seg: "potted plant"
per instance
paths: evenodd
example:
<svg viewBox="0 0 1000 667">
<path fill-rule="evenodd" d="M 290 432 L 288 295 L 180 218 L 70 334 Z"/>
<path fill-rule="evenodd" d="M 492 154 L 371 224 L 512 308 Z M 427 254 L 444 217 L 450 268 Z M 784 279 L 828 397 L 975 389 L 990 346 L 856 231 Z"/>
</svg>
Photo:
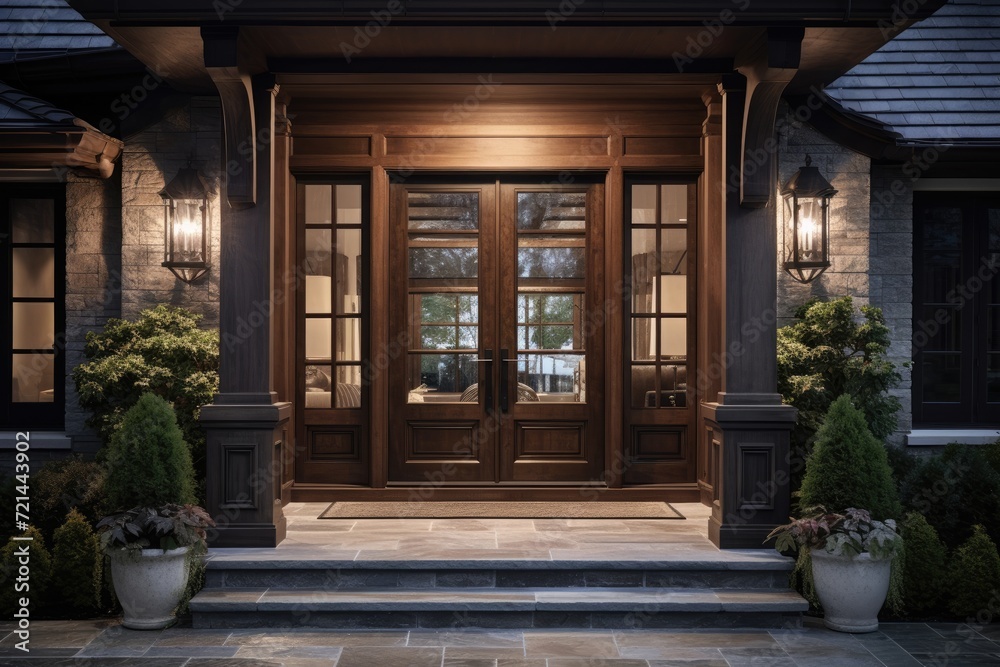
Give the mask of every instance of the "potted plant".
<svg viewBox="0 0 1000 667">
<path fill-rule="evenodd" d="M 124 611 L 123 626 L 134 629 L 158 629 L 166 627 L 174 621 L 174 613 L 187 587 L 190 552 L 193 546 L 204 545 L 206 536 L 205 529 L 215 524 L 203 508 L 190 504 L 180 505 L 171 503 L 156 507 L 136 507 L 121 513 L 106 517 L 98 523 L 103 547 L 110 557 L 112 577 L 116 594 Z"/>
<path fill-rule="evenodd" d="M 877 615 L 888 592 L 893 557 L 901 550 L 902 540 L 896 532 L 894 521 L 902 512 L 884 445 L 870 433 L 864 413 L 854 406 L 851 395 L 844 394 L 833 401 L 820 426 L 812 452 L 808 457 L 799 497 L 800 506 L 806 508 L 802 518 L 775 529 L 770 536 L 779 538 L 775 546 L 780 550 L 797 546 L 799 558 L 795 572 L 802 577 L 799 588 L 805 593 L 814 588 L 829 628 L 849 632 L 867 632 L 877 630 Z M 839 599 L 856 600 L 858 604 L 856 611 L 848 611 L 839 606 Z M 879 600 L 864 602 L 853 586 L 859 586 Z"/>
<path fill-rule="evenodd" d="M 812 573 L 816 593 L 824 610 L 824 625 L 833 630 L 856 633 L 876 631 L 878 627 L 878 614 L 888 594 L 892 561 L 902 550 L 902 541 L 893 520 L 874 521 L 867 510 L 850 508 L 841 513 L 828 512 L 822 508 L 816 508 L 806 516 L 774 529 L 767 538 L 776 538 L 775 548 L 782 552 L 806 550 L 812 561 Z"/>
<path fill-rule="evenodd" d="M 123 626 L 135 629 L 159 629 L 173 623 L 174 611 L 184 596 L 191 567 L 204 551 L 206 528 L 214 524 L 206 512 L 194 504 L 194 478 L 190 452 L 177 423 L 173 408 L 164 399 L 147 392 L 125 413 L 120 426 L 111 438 L 105 458 L 108 469 L 105 489 L 109 505 L 118 511 L 98 522 L 103 548 L 109 557 L 114 588 L 124 611 Z"/>
</svg>

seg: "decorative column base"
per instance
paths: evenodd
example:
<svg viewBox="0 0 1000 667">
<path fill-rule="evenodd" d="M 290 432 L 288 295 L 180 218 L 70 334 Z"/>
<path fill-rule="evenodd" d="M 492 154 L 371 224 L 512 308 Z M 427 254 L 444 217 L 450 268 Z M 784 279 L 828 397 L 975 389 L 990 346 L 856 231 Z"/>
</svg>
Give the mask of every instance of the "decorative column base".
<svg viewBox="0 0 1000 667">
<path fill-rule="evenodd" d="M 798 412 L 792 406 L 771 404 L 729 404 L 737 396 L 726 396 L 726 404 L 704 403 L 706 449 L 710 453 L 709 465 L 714 475 L 712 515 L 709 521 L 709 539 L 721 549 L 771 548 L 765 543 L 766 535 L 776 526 L 787 522 L 790 509 L 789 434 Z"/>
<path fill-rule="evenodd" d="M 214 547 L 274 547 L 285 538 L 286 522 L 281 505 L 282 450 L 289 437 L 290 403 L 235 403 L 228 400 L 231 396 L 219 395 L 214 404 L 202 407 L 200 420 L 207 433 L 206 508 L 218 525 L 209 532 L 209 546 Z"/>
</svg>

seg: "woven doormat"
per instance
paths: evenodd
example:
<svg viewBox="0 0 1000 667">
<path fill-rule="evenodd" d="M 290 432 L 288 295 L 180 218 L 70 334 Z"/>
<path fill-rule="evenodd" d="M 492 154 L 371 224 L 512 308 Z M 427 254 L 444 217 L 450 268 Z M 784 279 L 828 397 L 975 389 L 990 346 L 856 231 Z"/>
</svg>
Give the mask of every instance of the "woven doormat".
<svg viewBox="0 0 1000 667">
<path fill-rule="evenodd" d="M 322 512 L 319 519 L 332 519 L 428 518 L 437 519 L 470 518 L 501 519 L 505 518 L 558 519 L 685 519 L 671 505 L 661 502 L 515 502 L 470 501 L 466 502 L 334 502 Z"/>
</svg>

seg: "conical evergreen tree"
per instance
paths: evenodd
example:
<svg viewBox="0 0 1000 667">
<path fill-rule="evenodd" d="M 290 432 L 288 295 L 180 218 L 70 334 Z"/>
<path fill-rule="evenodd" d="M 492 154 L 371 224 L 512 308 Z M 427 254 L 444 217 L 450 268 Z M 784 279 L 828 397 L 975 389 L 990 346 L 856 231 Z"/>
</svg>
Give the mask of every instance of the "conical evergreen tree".
<svg viewBox="0 0 1000 667">
<path fill-rule="evenodd" d="M 801 491 L 800 503 L 803 508 L 821 506 L 830 511 L 839 512 L 851 507 L 868 510 L 874 520 L 897 519 L 901 513 L 901 507 L 884 446 L 871 433 L 866 424 L 864 414 L 854 406 L 850 396 L 845 394 L 833 402 L 818 432 L 814 450 L 807 460 Z"/>
</svg>

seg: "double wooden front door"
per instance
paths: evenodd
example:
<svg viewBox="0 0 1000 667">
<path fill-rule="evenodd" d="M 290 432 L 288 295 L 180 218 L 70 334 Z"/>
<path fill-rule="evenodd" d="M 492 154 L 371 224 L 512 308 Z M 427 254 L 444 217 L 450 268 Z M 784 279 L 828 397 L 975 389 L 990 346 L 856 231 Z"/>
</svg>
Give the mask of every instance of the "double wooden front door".
<svg viewBox="0 0 1000 667">
<path fill-rule="evenodd" d="M 603 185 L 557 186 L 497 181 L 486 183 L 393 184 L 390 209 L 390 397 L 389 482 L 449 484 L 546 483 L 599 481 L 604 467 L 603 406 L 604 388 Z"/>
</svg>

